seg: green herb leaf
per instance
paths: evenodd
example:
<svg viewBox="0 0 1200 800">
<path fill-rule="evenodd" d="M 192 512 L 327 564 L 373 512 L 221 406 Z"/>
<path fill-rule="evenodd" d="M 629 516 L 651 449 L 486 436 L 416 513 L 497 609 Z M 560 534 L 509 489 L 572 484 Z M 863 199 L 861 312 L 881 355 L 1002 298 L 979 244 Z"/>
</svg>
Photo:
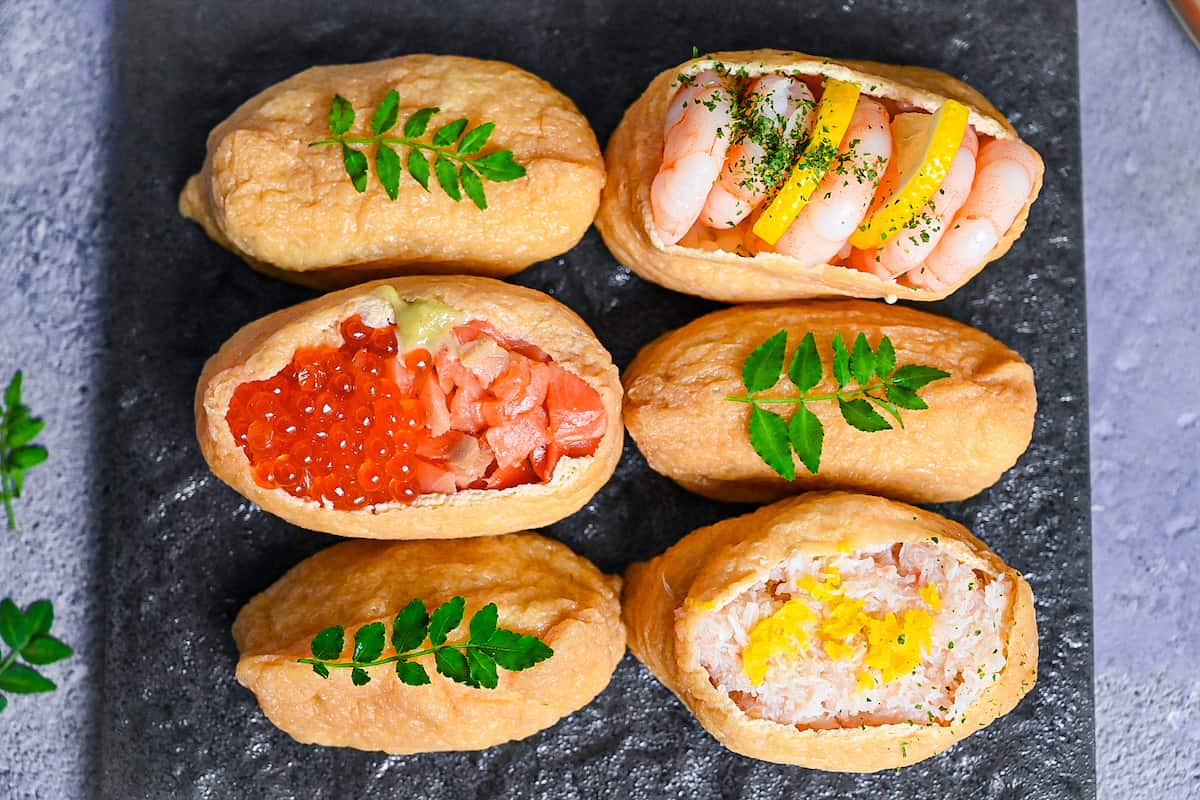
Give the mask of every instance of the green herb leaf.
<svg viewBox="0 0 1200 800">
<path fill-rule="evenodd" d="M 0 695 L 0 713 L 3 713 L 7 706 L 7 699 L 4 695 Z"/>
<path fill-rule="evenodd" d="M 899 407 L 904 409 L 913 410 L 923 410 L 928 408 L 927 404 L 923 399 L 919 397 L 915 391 L 904 386 L 895 384 L 891 384 L 886 387 L 886 394 L 889 401 Z"/>
<path fill-rule="evenodd" d="M 353 668 L 351 672 L 351 677 L 353 685 L 358 686 L 362 686 L 370 682 L 371 679 L 369 674 L 364 669 L 358 668 Z"/>
<path fill-rule="evenodd" d="M 868 395 L 869 400 L 885 411 L 896 420 L 896 424 L 903 429 L 904 425 L 900 412 L 900 409 L 890 402 L 886 400 L 873 395 Z"/>
<path fill-rule="evenodd" d="M 839 405 L 842 415 L 846 422 L 856 429 L 866 432 L 874 432 L 891 429 L 891 425 L 875 410 L 868 401 L 862 398 L 848 401 L 839 400 Z"/>
<path fill-rule="evenodd" d="M 510 150 L 503 150 L 490 153 L 472 162 L 473 166 L 486 178 L 494 182 L 506 182 L 521 178 L 526 175 L 526 168 L 515 161 L 513 154 Z"/>
<path fill-rule="evenodd" d="M 328 679 L 330 674 L 328 668 L 322 663 L 311 664 L 312 671 L 322 678 Z"/>
<path fill-rule="evenodd" d="M 344 628 L 340 626 L 333 626 L 323 630 L 313 638 L 310 644 L 312 655 L 315 659 L 326 661 L 334 660 L 339 658 L 344 647 Z"/>
<path fill-rule="evenodd" d="M 26 610 L 24 615 L 32 636 L 44 635 L 50 631 L 54 618 L 53 605 L 47 600 L 39 600 L 31 604 Z"/>
<path fill-rule="evenodd" d="M 471 676 L 470 668 L 466 657 L 458 650 L 450 648 L 439 649 L 434 655 L 437 671 L 444 676 L 457 682 L 473 686 L 477 683 Z"/>
<path fill-rule="evenodd" d="M 813 334 L 810 330 L 805 336 L 793 356 L 788 369 L 789 378 L 796 387 L 803 392 L 812 389 L 820 383 L 823 375 L 823 367 Z"/>
<path fill-rule="evenodd" d="M 344 167 L 351 180 L 353 185 L 357 192 L 361 193 L 366 191 L 368 180 L 368 163 L 365 154 L 348 146 L 343 143 L 342 148 Z"/>
<path fill-rule="evenodd" d="M 742 376 L 743 384 L 749 393 L 753 394 L 768 390 L 777 384 L 782 373 L 787 340 L 787 332 L 781 329 L 748 355 L 743 365 Z"/>
<path fill-rule="evenodd" d="M 329 120 L 330 131 L 336 137 L 342 136 L 349 132 L 355 121 L 355 112 L 351 103 L 345 98 L 339 94 L 334 95 Z"/>
<path fill-rule="evenodd" d="M 54 637 L 47 635 L 35 635 L 20 652 L 22 657 L 31 664 L 38 665 L 47 665 L 67 658 L 74 654 L 72 648 Z"/>
<path fill-rule="evenodd" d="M 459 155 L 467 155 L 476 153 L 484 147 L 495 127 L 495 123 L 489 122 L 478 126 L 467 132 L 458 148 Z"/>
<path fill-rule="evenodd" d="M 489 603 L 482 608 L 473 615 L 469 624 L 470 644 L 485 644 L 497 629 L 498 611 L 496 603 Z"/>
<path fill-rule="evenodd" d="M 398 91 L 394 89 L 387 94 L 375 113 L 372 120 L 372 131 L 375 136 L 380 136 L 393 128 L 397 121 L 400 97 Z"/>
<path fill-rule="evenodd" d="M 376 621 L 358 629 L 355 635 L 355 644 L 352 657 L 355 662 L 367 662 L 375 660 L 381 655 L 385 641 L 385 623 Z"/>
<path fill-rule="evenodd" d="M 45 424 L 43 420 L 39 419 L 24 418 L 12 422 L 9 426 L 7 441 L 9 447 L 16 448 L 29 444 L 44 428 Z"/>
<path fill-rule="evenodd" d="M 465 164 L 460 167 L 459 176 L 464 192 L 481 211 L 488 208 L 484 187 L 478 174 Z"/>
<path fill-rule="evenodd" d="M 498 628 L 482 647 L 500 667 L 510 671 L 519 671 L 530 668 L 552 656 L 554 651 L 537 637 L 519 634 L 513 631 Z"/>
<path fill-rule="evenodd" d="M 424 602 L 419 599 L 414 599 L 395 617 L 391 641 L 398 654 L 417 649 L 424 642 L 427 635 L 430 619 Z"/>
<path fill-rule="evenodd" d="M 877 376 L 882 379 L 886 379 L 892 372 L 895 368 L 896 360 L 896 353 L 892 342 L 889 337 L 885 335 L 881 340 L 876 352 L 876 359 L 875 368 Z"/>
<path fill-rule="evenodd" d="M 864 333 L 859 333 L 855 340 L 849 364 L 851 373 L 860 386 L 865 388 L 875 373 L 875 356 Z"/>
<path fill-rule="evenodd" d="M 432 613 L 429 628 L 429 641 L 436 646 L 443 645 L 446 641 L 448 634 L 461 624 L 465 608 L 465 598 L 457 596 L 438 608 Z"/>
<path fill-rule="evenodd" d="M 418 686 L 430 684 L 430 678 L 424 667 L 418 663 L 410 661 L 398 661 L 396 664 L 396 673 L 398 677 L 404 684 L 412 686 Z"/>
<path fill-rule="evenodd" d="M 833 338 L 832 343 L 834 354 L 833 372 L 839 388 L 845 387 L 850 381 L 851 373 L 849 367 L 849 353 L 847 349 L 841 333 L 837 333 Z"/>
<path fill-rule="evenodd" d="M 460 118 L 440 128 L 433 136 L 432 142 L 435 147 L 445 147 L 450 145 L 457 141 L 462 134 L 469 121 L 465 119 Z"/>
<path fill-rule="evenodd" d="M 795 467 L 791 452 L 787 422 L 779 415 L 761 408 L 756 405 L 752 407 L 749 425 L 749 438 L 754 449 L 763 461 L 788 481 L 795 479 Z"/>
<path fill-rule="evenodd" d="M 895 371 L 891 378 L 891 384 L 916 391 L 920 389 L 931 382 L 949 377 L 949 373 L 933 367 L 918 365 L 906 365 Z"/>
<path fill-rule="evenodd" d="M 429 191 L 430 167 L 426 158 L 420 150 L 414 149 L 410 149 L 407 161 L 409 173 L 426 191 Z"/>
<path fill-rule="evenodd" d="M 441 108 L 433 107 L 427 107 L 414 112 L 406 121 L 403 133 L 405 138 L 414 139 L 423 136 L 433 115 L 439 112 Z"/>
<path fill-rule="evenodd" d="M 823 426 L 819 418 L 805 406 L 801 405 L 796 411 L 788 426 L 788 434 L 791 445 L 810 474 L 818 474 L 822 452 L 824 433 Z"/>
<path fill-rule="evenodd" d="M 376 155 L 376 171 L 379 179 L 390 199 L 395 200 L 398 196 L 401 173 L 401 159 L 395 150 L 385 143 L 379 143 Z"/>
<path fill-rule="evenodd" d="M 439 184 L 448 196 L 457 202 L 462 199 L 458 181 L 458 174 L 453 162 L 447 158 L 439 157 L 434 163 L 434 171 Z"/>
<path fill-rule="evenodd" d="M 8 459 L 9 466 L 22 470 L 27 470 L 43 463 L 48 459 L 48 453 L 45 447 L 38 445 L 27 445 L 10 451 Z"/>
<path fill-rule="evenodd" d="M 0 675 L 0 690 L 20 694 L 28 694 L 48 692 L 57 688 L 55 683 L 43 676 L 31 667 L 18 663 L 12 663 Z"/>
<path fill-rule="evenodd" d="M 0 637 L 12 650 L 19 650 L 27 644 L 32 634 L 32 628 L 29 621 L 11 599 L 4 599 L 0 604 Z"/>
<path fill-rule="evenodd" d="M 471 647 L 466 652 L 471 679 L 485 689 L 494 689 L 498 684 L 497 663 L 490 655 L 481 648 Z"/>
</svg>

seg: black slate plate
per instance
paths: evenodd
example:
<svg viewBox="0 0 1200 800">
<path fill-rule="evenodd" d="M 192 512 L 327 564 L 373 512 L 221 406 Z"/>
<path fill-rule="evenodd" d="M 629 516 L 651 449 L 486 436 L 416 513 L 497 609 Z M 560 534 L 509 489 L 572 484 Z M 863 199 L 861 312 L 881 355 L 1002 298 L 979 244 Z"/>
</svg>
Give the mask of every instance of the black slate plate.
<svg viewBox="0 0 1200 800">
<path fill-rule="evenodd" d="M 1077 798 L 1094 796 L 1093 723 L 1084 326 L 1075 17 L 1072 3 L 910 0 L 800 4 L 793 1 L 694 2 L 671 9 L 625 0 L 566 3 L 497 0 L 487 3 L 274 2 L 139 0 L 123 16 L 120 257 L 113 270 L 112 424 L 107 444 L 106 560 L 109 604 L 100 759 L 105 796 L 117 798 L 368 797 L 869 797 Z M 206 133 L 248 96 L 308 66 L 433 50 L 509 60 L 542 76 L 576 100 L 604 142 L 625 109 L 658 71 L 686 59 L 694 44 L 706 50 L 772 47 L 940 67 L 983 89 L 1047 160 L 1046 184 L 1024 237 L 1005 258 L 936 310 L 983 328 L 1023 353 L 1037 371 L 1041 404 L 1033 447 L 999 484 L 972 501 L 938 509 L 971 527 L 1011 563 L 1028 572 L 1037 596 L 1043 653 L 1040 684 L 1015 712 L 941 756 L 900 772 L 859 778 L 759 763 L 722 750 L 632 656 L 623 661 L 610 687 L 593 704 L 532 739 L 479 753 L 400 757 L 300 746 L 268 723 L 233 677 L 236 652 L 228 629 L 239 607 L 296 562 L 335 540 L 296 529 L 250 506 L 207 472 L 193 439 L 192 393 L 202 362 L 242 324 L 312 294 L 255 274 L 175 213 L 176 193 L 202 160 Z M 651 472 L 630 442 L 617 475 L 586 509 L 548 531 L 610 571 L 657 553 L 695 527 L 746 510 L 702 501 Z M 618 267 L 594 232 L 566 256 L 526 271 L 517 281 L 549 292 L 582 313 L 624 367 L 642 344 L 716 306 L 644 283 Z"/>
</svg>

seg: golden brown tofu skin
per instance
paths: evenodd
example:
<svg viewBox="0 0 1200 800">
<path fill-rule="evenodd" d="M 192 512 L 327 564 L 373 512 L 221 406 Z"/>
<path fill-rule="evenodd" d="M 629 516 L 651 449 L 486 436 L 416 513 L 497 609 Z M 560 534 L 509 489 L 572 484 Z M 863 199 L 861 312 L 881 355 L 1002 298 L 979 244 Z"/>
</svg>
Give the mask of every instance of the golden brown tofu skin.
<svg viewBox="0 0 1200 800">
<path fill-rule="evenodd" d="M 623 374 L 625 424 L 652 468 L 690 490 L 719 501 L 765 502 L 812 489 L 849 489 L 920 503 L 965 500 L 995 483 L 1029 446 L 1034 424 L 1037 397 L 1032 369 L 1017 353 L 980 331 L 949 319 L 901 307 L 861 301 L 809 301 L 772 305 L 741 306 L 711 313 L 646 345 Z M 781 329 L 789 332 L 788 360 L 806 332 L 813 332 L 825 369 L 823 381 L 812 392 L 833 393 L 832 338 L 840 332 L 849 346 L 860 332 L 876 347 L 884 334 L 894 342 L 898 365 L 919 364 L 945 369 L 951 377 L 933 382 L 919 391 L 929 409 L 903 412 L 904 428 L 868 433 L 849 427 L 834 402 L 817 402 L 808 406 L 824 425 L 824 440 L 819 472 L 814 476 L 796 459 L 796 479 L 787 482 L 755 453 L 748 436 L 749 405 L 726 400 L 728 396 L 745 395 L 741 367 L 751 351 Z M 795 396 L 798 392 L 786 376 L 762 397 Z M 785 406 L 772 409 L 790 417 Z"/>
<path fill-rule="evenodd" d="M 593 221 L 604 180 L 604 166 L 593 130 L 572 101 L 540 78 L 507 63 L 454 56 L 410 55 L 376 62 L 312 68 L 271 87 L 244 103 L 209 135 L 204 167 L 189 180 L 178 201 L 181 214 L 202 224 L 212 239 L 242 256 L 253 268 L 283 279 L 318 288 L 337 288 L 389 275 L 447 272 L 503 277 L 567 251 L 577 243 Z M 373 111 L 393 88 L 401 93 L 398 134 L 408 116 L 421 107 L 439 107 L 428 131 L 462 117 L 472 126 L 494 121 L 496 127 L 482 153 L 510 149 L 528 175 L 508 183 L 485 182 L 488 209 L 480 211 L 467 197 L 456 203 L 433 182 L 427 192 L 404 169 L 397 201 L 390 200 L 372 168 L 367 191 L 358 193 L 347 176 L 339 148 L 307 146 L 329 136 L 329 111 L 335 93 L 348 99 L 358 114 L 351 135 L 369 135 Z"/>
<path fill-rule="evenodd" d="M 424 276 L 386 279 L 335 292 L 275 313 L 244 326 L 207 362 L 198 383 L 195 399 L 197 437 L 206 462 L 220 479 L 265 510 L 301 527 L 343 536 L 382 539 L 432 539 L 493 535 L 552 524 L 577 511 L 609 480 L 621 456 L 624 438 L 621 424 L 621 385 L 610 355 L 588 327 L 574 312 L 542 292 L 482 277 Z M 411 504 L 390 503 L 372 508 L 344 510 L 259 485 L 254 479 L 251 463 L 233 436 L 227 416 L 234 394 L 242 383 L 268 379 L 289 364 L 297 348 L 340 343 L 339 323 L 357 313 L 371 326 L 395 322 L 395 313 L 380 289 L 406 300 L 435 300 L 495 326 L 501 332 L 540 347 L 556 364 L 580 377 L 600 394 L 607 417 L 607 428 L 593 456 L 561 459 L 548 482 L 524 484 L 505 489 L 466 489 L 453 494 L 424 494 Z"/>
<path fill-rule="evenodd" d="M 875 497 L 837 492 L 805 494 L 692 532 L 660 556 L 632 566 L 626 571 L 622 605 L 631 651 L 688 707 L 702 725 L 727 748 L 752 758 L 830 771 L 869 772 L 909 765 L 937 754 L 1012 710 L 1036 682 L 1038 645 L 1033 594 L 1026 580 L 961 525 L 922 509 Z M 697 636 L 705 618 L 766 577 L 777 564 L 798 555 L 827 555 L 857 548 L 934 541 L 948 553 L 990 577 L 1009 581 L 1014 588 L 1002 629 L 1006 666 L 972 703 L 963 718 L 948 725 L 905 723 L 823 728 L 788 725 L 749 715 L 711 680 Z"/>
<path fill-rule="evenodd" d="M 661 165 L 664 139 L 663 122 L 668 104 L 679 88 L 678 76 L 690 76 L 721 63 L 734 73 L 744 68 L 748 77 L 774 72 L 820 75 L 858 84 L 866 95 L 933 112 L 947 99 L 957 100 L 971 109 L 970 123 L 979 134 L 1001 139 L 1020 139 L 1008 120 L 974 88 L 940 71 L 922 67 L 888 65 L 875 62 L 831 59 L 790 51 L 764 49 L 715 53 L 688 61 L 660 73 L 626 113 L 607 145 L 605 155 L 608 174 L 596 225 L 615 258 L 643 278 L 677 291 L 732 303 L 827 297 L 885 298 L 926 301 L 944 298 L 958 289 L 991 262 L 1003 256 L 1024 230 L 1030 208 L 1040 191 L 1043 173 L 1039 172 L 1027 202 L 1005 234 L 978 267 L 945 290 L 906 287 L 865 272 L 832 264 L 807 265 L 785 254 L 764 251 L 751 258 L 731 252 L 663 244 L 654 228 L 649 189 Z"/>
<path fill-rule="evenodd" d="M 237 680 L 253 692 L 269 720 L 300 742 L 400 754 L 481 749 L 532 735 L 588 703 L 606 687 L 626 647 L 619 605 L 619 578 L 605 575 L 561 543 L 528 532 L 500 537 L 450 542 L 343 542 L 304 561 L 242 608 L 232 630 L 239 650 Z M 310 657 L 310 638 L 328 626 L 345 625 L 348 639 L 358 626 L 382 620 L 389 631 L 395 614 L 416 597 L 431 609 L 457 595 L 466 598 L 466 620 L 487 603 L 496 603 L 501 627 L 538 637 L 555 651 L 549 659 L 521 672 L 500 671 L 497 689 L 473 689 L 436 674 L 432 655 L 418 658 L 432 680 L 427 686 L 408 686 L 399 681 L 389 665 L 372 668 L 370 683 L 354 687 L 348 670 L 333 670 L 326 681 L 295 659 Z M 452 642 L 465 635 L 466 624 L 450 636 Z M 383 655 L 395 653 L 389 644 Z"/>
</svg>

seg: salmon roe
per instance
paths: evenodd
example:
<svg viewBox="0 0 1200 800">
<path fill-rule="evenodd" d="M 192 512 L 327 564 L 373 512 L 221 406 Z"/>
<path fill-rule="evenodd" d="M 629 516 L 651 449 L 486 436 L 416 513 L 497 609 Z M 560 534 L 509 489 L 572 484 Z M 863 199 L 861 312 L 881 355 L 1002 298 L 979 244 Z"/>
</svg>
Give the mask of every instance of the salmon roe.
<svg viewBox="0 0 1200 800">
<path fill-rule="evenodd" d="M 269 380 L 242 383 L 235 391 L 226 419 L 236 442 L 248 457 L 256 484 L 266 489 L 281 489 L 296 497 L 325 502 L 340 510 L 353 510 L 392 502 L 410 503 L 425 493 L 451 493 L 466 488 L 501 488 L 548 480 L 559 457 L 592 454 L 606 425 L 602 406 L 594 388 L 554 365 L 539 363 L 506 346 L 498 350 L 505 371 L 485 387 L 444 348 L 436 358 L 425 348 L 400 354 L 395 326 L 372 328 L 356 314 L 341 324 L 342 345 L 298 349 L 290 364 Z M 459 328 L 459 342 L 477 339 L 491 328 L 477 322 Z M 535 381 L 530 376 L 544 369 L 537 409 L 529 409 Z"/>
</svg>

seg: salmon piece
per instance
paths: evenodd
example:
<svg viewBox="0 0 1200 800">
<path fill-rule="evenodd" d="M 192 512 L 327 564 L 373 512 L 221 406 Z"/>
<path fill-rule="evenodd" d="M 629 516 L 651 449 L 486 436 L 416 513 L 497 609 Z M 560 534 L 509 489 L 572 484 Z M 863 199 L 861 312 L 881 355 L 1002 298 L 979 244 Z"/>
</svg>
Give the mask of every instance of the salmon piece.
<svg viewBox="0 0 1200 800">
<path fill-rule="evenodd" d="M 384 376 L 396 383 L 401 397 L 410 397 L 414 395 L 414 389 L 417 375 L 414 370 L 409 369 L 401 357 L 386 359 Z"/>
<path fill-rule="evenodd" d="M 508 369 L 494 381 L 489 391 L 493 399 L 483 401 L 484 417 L 490 425 L 498 425 L 543 405 L 551 378 L 550 367 L 519 356 L 513 356 Z"/>
<path fill-rule="evenodd" d="M 413 481 L 419 494 L 454 494 L 457 490 L 457 486 L 454 471 L 444 464 L 439 464 L 420 458 L 413 458 L 412 463 Z"/>
<path fill-rule="evenodd" d="M 563 454 L 561 446 L 556 441 L 550 441 L 547 445 L 536 448 L 530 455 L 529 460 L 534 471 L 541 482 L 548 482 L 552 477 L 557 464 Z"/>
<path fill-rule="evenodd" d="M 455 430 L 475 434 L 480 432 L 487 426 L 481 401 L 484 395 L 483 389 L 476 387 L 463 386 L 456 389 L 451 397 L 449 405 L 451 417 L 451 427 Z"/>
<path fill-rule="evenodd" d="M 487 444 L 474 436 L 462 435 L 458 442 L 447 455 L 446 465 L 454 472 L 456 484 L 460 489 L 476 486 L 484 477 L 495 462 L 495 458 Z"/>
<path fill-rule="evenodd" d="M 607 417 L 600 394 L 582 379 L 556 365 L 543 367 L 550 376 L 545 400 L 548 417 L 549 432 L 554 442 L 561 447 L 565 455 L 575 457 L 592 455 L 607 430 Z"/>
<path fill-rule="evenodd" d="M 484 388 L 488 388 L 508 367 L 511 359 L 510 354 L 489 337 L 481 337 L 463 346 L 459 359 L 464 367 L 475 377 Z"/>
<path fill-rule="evenodd" d="M 549 363 L 552 359 L 545 351 L 533 344 L 518 338 L 508 336 L 500 332 L 489 323 L 481 320 L 472 320 L 454 328 L 453 333 L 460 344 L 475 341 L 481 336 L 488 336 L 508 351 L 519 354 L 541 363 Z"/>
<path fill-rule="evenodd" d="M 547 445 L 550 441 L 546 413 L 542 408 L 535 408 L 489 429 L 484 434 L 487 443 L 495 455 L 497 462 L 501 468 L 515 467 L 527 459 L 536 448 Z"/>
<path fill-rule="evenodd" d="M 426 420 L 431 434 L 436 437 L 446 433 L 451 427 L 451 416 L 448 406 L 446 396 L 441 387 L 436 374 L 434 370 L 427 370 L 417 381 L 417 393 L 422 407 L 425 412 Z"/>
<path fill-rule="evenodd" d="M 538 478 L 531 466 L 529 460 L 525 459 L 513 466 L 509 467 L 500 466 L 486 479 L 485 488 L 498 490 L 510 488 L 519 485 L 537 482 Z"/>
</svg>

